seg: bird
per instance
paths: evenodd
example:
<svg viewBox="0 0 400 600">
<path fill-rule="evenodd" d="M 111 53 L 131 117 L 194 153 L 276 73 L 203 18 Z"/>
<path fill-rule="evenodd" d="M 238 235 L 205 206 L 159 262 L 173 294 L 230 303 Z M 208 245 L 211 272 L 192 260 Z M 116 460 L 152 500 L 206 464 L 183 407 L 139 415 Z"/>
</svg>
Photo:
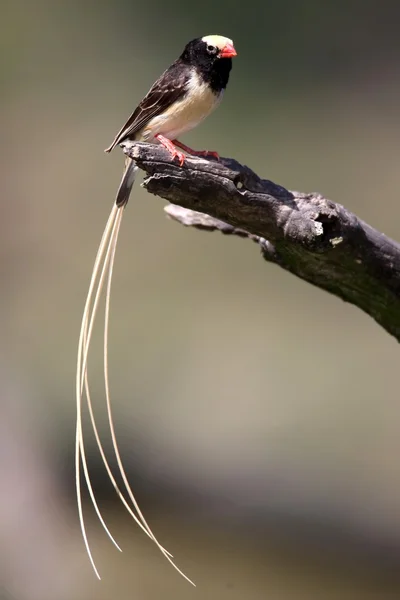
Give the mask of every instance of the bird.
<svg viewBox="0 0 400 600">
<path fill-rule="evenodd" d="M 221 101 L 228 82 L 233 59 L 237 54 L 231 39 L 217 35 L 209 35 L 188 42 L 180 56 L 157 80 L 115 137 L 112 143 L 104 152 L 110 153 L 117 145 L 127 141 L 135 141 L 160 142 L 183 166 L 185 157 L 181 149 L 192 155 L 218 157 L 218 153 L 211 151 L 196 151 L 181 143 L 176 138 L 197 126 L 203 120 L 218 106 Z M 121 206 L 127 203 L 133 182 L 133 160 L 128 158 L 124 176 L 117 194 L 116 205 Z"/>
<path fill-rule="evenodd" d="M 81 469 L 95 511 L 105 531 L 118 550 L 122 551 L 109 530 L 100 511 L 91 482 L 85 451 L 82 410 L 85 397 L 96 443 L 109 478 L 118 496 L 128 512 L 145 534 L 154 542 L 165 557 L 188 582 L 195 585 L 172 560 L 172 555 L 160 544 L 150 528 L 138 504 L 128 480 L 121 458 L 113 422 L 108 371 L 108 337 L 112 275 L 123 212 L 128 202 L 138 168 L 133 160 L 127 156 L 123 174 L 95 259 L 82 318 L 78 344 L 76 378 L 75 479 L 79 520 L 85 547 L 96 576 L 101 579 L 88 540 L 83 513 Z M 219 160 L 218 153 L 206 150 L 196 151 L 176 139 L 195 127 L 217 108 L 221 101 L 228 83 L 232 66 L 232 60 L 237 54 L 232 39 L 218 35 L 207 35 L 192 40 L 185 46 L 182 53 L 159 77 L 104 152 L 109 153 L 117 146 L 129 141 L 143 141 L 162 144 L 182 168 L 186 159 L 186 154 Z M 110 468 L 99 433 L 91 400 L 88 373 L 88 355 L 97 312 L 105 283 L 106 284 L 104 318 L 103 353 L 105 393 L 108 423 L 115 457 L 126 492 L 121 490 Z"/>
</svg>

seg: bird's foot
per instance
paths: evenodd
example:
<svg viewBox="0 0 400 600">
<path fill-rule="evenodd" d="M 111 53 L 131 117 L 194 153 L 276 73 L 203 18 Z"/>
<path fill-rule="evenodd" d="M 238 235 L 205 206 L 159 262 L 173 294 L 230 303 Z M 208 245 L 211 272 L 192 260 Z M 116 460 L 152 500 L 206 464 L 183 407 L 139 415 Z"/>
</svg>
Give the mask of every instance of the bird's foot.
<svg viewBox="0 0 400 600">
<path fill-rule="evenodd" d="M 216 160 L 220 160 L 219 154 L 217 152 L 213 151 L 204 150 L 200 151 L 195 150 L 183 144 L 177 140 L 173 140 L 174 145 L 179 147 L 186 152 L 194 156 L 205 157 L 212 157 L 216 159 Z"/>
<path fill-rule="evenodd" d="M 184 153 L 178 150 L 177 149 L 172 141 L 165 137 L 160 134 L 159 134 L 154 137 L 161 143 L 159 144 L 163 145 L 171 154 L 173 159 L 178 158 L 180 166 L 183 166 L 185 159 L 186 158 Z"/>
</svg>

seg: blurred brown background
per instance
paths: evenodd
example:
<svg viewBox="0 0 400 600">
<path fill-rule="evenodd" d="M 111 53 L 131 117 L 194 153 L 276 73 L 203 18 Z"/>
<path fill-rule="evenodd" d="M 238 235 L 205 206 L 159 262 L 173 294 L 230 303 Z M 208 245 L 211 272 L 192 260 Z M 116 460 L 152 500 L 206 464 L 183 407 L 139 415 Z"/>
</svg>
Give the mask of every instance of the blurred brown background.
<svg viewBox="0 0 400 600">
<path fill-rule="evenodd" d="M 185 229 L 165 219 L 162 201 L 137 188 L 125 214 L 116 260 L 110 335 L 110 367 L 116 426 L 129 476 L 144 511 L 159 538 L 199 587 L 192 589 L 173 570 L 124 512 L 105 476 L 89 434 L 92 473 L 105 515 L 124 551 L 122 556 L 109 544 L 88 504 L 86 513 L 92 548 L 104 580 L 99 584 L 91 570 L 79 532 L 73 478 L 75 356 L 82 310 L 96 248 L 120 179 L 123 160 L 120 150 L 107 157 L 103 151 L 150 85 L 193 37 L 216 32 L 233 38 L 239 54 L 223 104 L 203 125 L 182 140 L 193 146 L 211 148 L 246 163 L 263 175 L 291 189 L 318 191 L 343 204 L 383 232 L 400 240 L 399 167 L 400 121 L 400 79 L 399 2 L 364 0 L 210 2 L 101 0 L 80 2 L 6 0 L 1 7 L 0 31 L 2 66 L 0 119 L 3 145 L 0 169 L 2 216 L 0 223 L 1 306 L 0 387 L 0 595 L 1 599 L 40 600 L 135 598 L 260 600 L 400 598 L 400 414 L 398 393 L 399 345 L 362 312 L 262 261 L 254 244 Z M 99 329 L 90 364 L 93 391 L 106 435 Z"/>
</svg>

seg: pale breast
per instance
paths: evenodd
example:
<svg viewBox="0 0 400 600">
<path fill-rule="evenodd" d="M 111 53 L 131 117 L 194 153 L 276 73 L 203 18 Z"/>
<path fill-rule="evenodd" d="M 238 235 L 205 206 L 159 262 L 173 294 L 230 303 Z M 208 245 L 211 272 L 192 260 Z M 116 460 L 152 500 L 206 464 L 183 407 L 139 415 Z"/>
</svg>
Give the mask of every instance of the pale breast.
<svg viewBox="0 0 400 600">
<path fill-rule="evenodd" d="M 201 81 L 195 72 L 189 82 L 188 93 L 184 99 L 179 101 L 172 106 L 162 115 L 156 117 L 149 122 L 142 132 L 141 138 L 150 141 L 156 134 L 161 134 L 171 139 L 175 139 L 179 136 L 195 127 L 217 107 L 223 97 L 221 92 L 218 96 L 211 90 L 209 86 Z"/>
</svg>

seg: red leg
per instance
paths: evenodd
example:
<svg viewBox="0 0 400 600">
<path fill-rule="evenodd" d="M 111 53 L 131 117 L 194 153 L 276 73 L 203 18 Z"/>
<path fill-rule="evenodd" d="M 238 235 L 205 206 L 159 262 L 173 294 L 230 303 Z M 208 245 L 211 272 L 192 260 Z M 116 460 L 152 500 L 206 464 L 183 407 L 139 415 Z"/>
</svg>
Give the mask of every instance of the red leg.
<svg viewBox="0 0 400 600">
<path fill-rule="evenodd" d="M 173 158 L 177 157 L 179 159 L 180 165 L 181 167 L 184 163 L 185 159 L 185 155 L 177 149 L 172 141 L 158 133 L 155 137 L 171 154 Z"/>
<path fill-rule="evenodd" d="M 194 156 L 202 156 L 204 157 L 211 156 L 219 160 L 219 155 L 217 152 L 205 150 L 206 151 L 197 151 L 192 149 L 184 144 L 183 144 L 177 140 L 173 140 L 174 145 L 180 148 L 189 154 L 193 155 Z"/>
</svg>

